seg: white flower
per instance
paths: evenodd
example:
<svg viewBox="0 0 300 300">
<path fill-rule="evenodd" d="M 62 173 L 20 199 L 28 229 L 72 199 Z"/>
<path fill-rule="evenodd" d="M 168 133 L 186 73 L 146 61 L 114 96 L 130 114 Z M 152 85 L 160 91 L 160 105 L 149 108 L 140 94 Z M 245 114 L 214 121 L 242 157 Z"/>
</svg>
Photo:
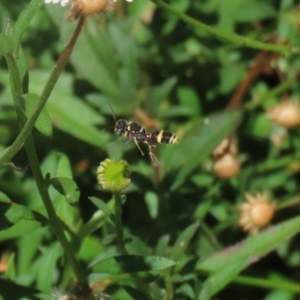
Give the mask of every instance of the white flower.
<svg viewBox="0 0 300 300">
<path fill-rule="evenodd" d="M 47 4 L 52 3 L 57 4 L 55 3 L 60 3 L 62 7 L 63 5 L 63 7 L 65 6 L 71 1 L 69 0 L 45 0 L 46 5 Z"/>
<path fill-rule="evenodd" d="M 69 0 L 61 0 L 61 6 L 66 6 L 69 2 Z"/>
<path fill-rule="evenodd" d="M 73 1 L 71 0 L 44 0 L 45 4 L 53 3 L 55 4 L 60 3 L 62 7 L 67 6 L 65 5 L 69 4 L 70 1 Z M 125 0 L 128 2 L 133 2 L 133 0 Z M 112 2 L 117 2 L 117 0 L 112 0 Z"/>
</svg>

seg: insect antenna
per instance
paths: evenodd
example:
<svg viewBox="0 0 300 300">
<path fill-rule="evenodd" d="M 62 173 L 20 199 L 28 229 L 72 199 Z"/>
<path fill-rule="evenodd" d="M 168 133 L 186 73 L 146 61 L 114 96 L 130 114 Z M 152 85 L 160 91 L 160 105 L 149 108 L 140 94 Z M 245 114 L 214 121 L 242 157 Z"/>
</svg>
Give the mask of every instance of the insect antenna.
<svg viewBox="0 0 300 300">
<path fill-rule="evenodd" d="M 114 119 L 115 121 L 116 123 L 117 121 L 116 116 L 114 111 L 111 105 L 109 105 L 111 111 Z M 102 132 L 106 132 L 107 128 L 103 128 L 102 131 Z M 114 128 L 114 126 L 109 126 L 109 128 Z"/>
<path fill-rule="evenodd" d="M 114 111 L 111 105 L 109 105 L 111 111 L 114 119 L 117 123 L 117 119 Z"/>
</svg>

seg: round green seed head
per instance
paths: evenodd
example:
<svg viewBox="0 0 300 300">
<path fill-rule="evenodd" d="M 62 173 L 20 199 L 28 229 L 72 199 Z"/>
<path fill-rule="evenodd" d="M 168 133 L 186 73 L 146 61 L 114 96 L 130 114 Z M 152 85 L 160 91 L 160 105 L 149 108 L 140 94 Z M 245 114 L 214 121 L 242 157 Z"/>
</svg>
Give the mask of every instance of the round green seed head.
<svg viewBox="0 0 300 300">
<path fill-rule="evenodd" d="M 130 178 L 131 172 L 128 164 L 125 160 L 118 161 L 110 159 L 106 159 L 105 161 L 101 162 L 97 170 L 97 178 L 98 182 L 103 189 L 112 192 L 119 192 L 126 188 L 130 183 Z"/>
</svg>

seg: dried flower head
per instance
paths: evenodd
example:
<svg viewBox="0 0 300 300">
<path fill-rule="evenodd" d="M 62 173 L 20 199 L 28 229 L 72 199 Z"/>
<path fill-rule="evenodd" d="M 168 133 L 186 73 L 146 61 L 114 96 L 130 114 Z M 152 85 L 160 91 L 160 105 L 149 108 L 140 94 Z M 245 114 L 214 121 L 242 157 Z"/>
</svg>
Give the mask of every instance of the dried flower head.
<svg viewBox="0 0 300 300">
<path fill-rule="evenodd" d="M 85 15 L 86 16 L 92 14 L 97 14 L 102 13 L 106 11 L 110 11 L 114 9 L 113 1 L 107 0 L 73 0 L 71 10 L 68 16 L 68 20 L 72 20 L 77 18 L 81 15 Z"/>
<path fill-rule="evenodd" d="M 108 191 L 115 192 L 119 192 L 126 188 L 130 183 L 130 178 L 131 172 L 128 164 L 125 160 L 118 161 L 110 159 L 106 159 L 105 161 L 101 162 L 97 170 L 97 178 L 98 182 L 103 189 Z"/>
<path fill-rule="evenodd" d="M 247 231 L 251 234 L 256 234 L 259 230 L 268 225 L 271 221 L 274 215 L 275 211 L 275 203 L 268 202 L 267 197 L 267 192 L 259 193 L 255 195 L 251 195 L 247 193 L 245 195 L 246 201 L 238 207 L 238 208 L 241 213 L 240 219 L 239 221 L 239 225 L 243 231 Z"/>
<path fill-rule="evenodd" d="M 77 19 L 80 15 L 84 15 L 86 16 L 92 14 L 97 14 L 102 13 L 107 11 L 111 11 L 114 9 L 114 5 L 117 0 L 45 0 L 45 4 L 52 3 L 60 3 L 61 6 L 65 6 L 69 4 L 69 2 L 72 6 L 71 5 L 71 10 L 68 16 L 68 20 L 72 20 Z M 134 0 L 125 0 L 128 2 L 132 2 Z"/>
<path fill-rule="evenodd" d="M 267 118 L 275 122 L 284 127 L 290 128 L 298 126 L 300 123 L 300 106 L 298 102 L 295 102 L 290 100 L 286 100 L 270 109 L 266 114 Z"/>
<path fill-rule="evenodd" d="M 223 156 L 227 154 L 231 154 L 232 156 L 236 156 L 238 153 L 237 139 L 233 136 L 230 136 L 222 140 L 222 142 L 213 150 L 212 154 L 214 158 L 218 158 Z"/>
<path fill-rule="evenodd" d="M 234 177 L 239 172 L 241 165 L 240 161 L 234 156 L 230 154 L 226 154 L 214 162 L 213 169 L 216 175 L 219 177 L 224 179 L 228 179 Z"/>
</svg>

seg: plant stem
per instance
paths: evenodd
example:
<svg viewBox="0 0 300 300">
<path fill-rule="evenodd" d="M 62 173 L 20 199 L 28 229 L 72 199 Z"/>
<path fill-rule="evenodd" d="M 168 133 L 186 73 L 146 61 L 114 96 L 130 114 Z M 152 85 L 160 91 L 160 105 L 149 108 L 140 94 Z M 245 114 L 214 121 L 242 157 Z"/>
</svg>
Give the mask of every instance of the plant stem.
<svg viewBox="0 0 300 300">
<path fill-rule="evenodd" d="M 40 194 L 47 212 L 49 218 L 49 222 L 57 238 L 61 245 L 71 267 L 78 281 L 83 288 L 89 289 L 84 272 L 82 271 L 78 262 L 75 257 L 72 249 L 70 244 L 67 240 L 63 230 L 62 224 L 57 216 L 48 192 L 48 186 L 41 171 L 35 149 L 33 139 L 31 133 L 27 139 L 25 143 L 25 147 L 30 164 L 32 172 L 34 177 Z"/>
<path fill-rule="evenodd" d="M 118 251 L 123 255 L 127 255 L 128 253 L 124 245 L 123 240 L 122 220 L 122 198 L 120 193 L 116 193 L 114 194 L 115 202 L 115 222 L 117 238 L 117 243 Z"/>
<path fill-rule="evenodd" d="M 174 288 L 172 283 L 170 274 L 167 274 L 164 279 L 165 281 L 165 295 L 164 300 L 172 300 L 174 297 Z"/>
<path fill-rule="evenodd" d="M 299 206 L 300 202 L 300 200 L 299 196 L 294 196 L 294 197 L 284 200 L 280 200 L 280 202 L 278 201 L 276 205 L 276 210 L 290 209 L 290 208 L 295 206 Z"/>
<path fill-rule="evenodd" d="M 128 252 L 124 244 L 122 225 L 122 197 L 120 193 L 116 192 L 115 194 L 114 192 L 115 206 L 115 216 L 114 220 L 116 229 L 117 239 L 117 245 L 119 252 L 123 255 L 128 255 Z M 132 279 L 135 284 L 144 295 L 146 300 L 152 300 L 152 297 L 150 296 L 150 292 L 146 285 L 145 285 L 141 279 L 138 274 L 130 273 L 130 275 Z"/>
<path fill-rule="evenodd" d="M 270 280 L 245 276 L 238 276 L 234 278 L 233 282 L 245 285 L 260 287 L 268 289 L 279 289 L 289 291 L 295 293 L 300 293 L 300 285 L 295 283 L 285 282 L 277 280 Z"/>
<path fill-rule="evenodd" d="M 201 22 L 185 14 L 169 5 L 161 0 L 150 0 L 155 4 L 167 12 L 172 14 L 189 24 L 194 26 L 199 29 L 203 30 L 223 40 L 242 46 L 246 46 L 248 47 L 262 50 L 278 52 L 285 55 L 289 55 L 290 51 L 288 47 L 283 45 L 279 45 L 260 42 L 243 36 L 232 33 L 227 33 L 212 27 Z"/>
<path fill-rule="evenodd" d="M 300 154 L 298 153 L 297 153 L 293 156 L 289 155 L 281 157 L 277 157 L 275 161 L 275 159 L 268 161 L 262 163 L 254 167 L 248 167 L 250 168 L 244 171 L 248 172 L 255 173 L 271 171 L 276 169 L 283 168 L 287 168 L 294 162 L 298 164 L 298 162 L 300 158 Z"/>
<path fill-rule="evenodd" d="M 285 290 L 294 293 L 300 293 L 300 285 L 297 283 L 279 280 L 273 280 L 247 276 L 242 275 L 238 275 L 240 276 L 237 276 L 232 279 L 232 283 L 254 287 L 260 287 L 266 289 L 276 289 Z M 203 270 L 202 269 L 201 273 L 206 276 L 211 273 Z"/>
<path fill-rule="evenodd" d="M 25 143 L 25 147 L 35 181 L 48 215 L 50 224 L 58 240 L 62 246 L 65 254 L 76 277 L 81 286 L 87 290 L 89 289 L 85 276 L 81 269 L 79 264 L 74 255 L 72 249 L 65 236 L 61 222 L 57 216 L 48 192 L 48 185 L 44 178 L 39 164 L 31 131 L 38 116 L 45 104 L 58 78 L 69 58 L 76 40 L 78 36 L 84 20 L 81 19 L 70 42 L 61 55 L 46 85 L 38 103 L 32 115 L 26 122 L 26 118 L 19 104 L 19 100 L 23 92 L 20 76 L 15 58 L 10 54 L 6 55 L 6 58 L 10 74 L 11 89 L 20 125 L 23 129 L 9 151 L 2 158 L 2 159 L 7 155 L 6 159 L 13 156 L 23 143 Z"/>
<path fill-rule="evenodd" d="M 269 98 L 276 97 L 280 94 L 282 93 L 293 86 L 294 86 L 297 81 L 297 79 L 298 78 L 294 77 L 286 80 L 271 90 L 260 96 L 258 100 L 254 102 L 255 101 L 251 101 L 245 104 L 244 107 L 247 110 L 253 110 L 260 106 L 262 106 L 263 101 Z"/>
<path fill-rule="evenodd" d="M 84 25 L 85 19 L 84 17 L 81 17 L 70 41 L 61 54 L 50 76 L 42 93 L 36 106 L 31 115 L 23 126 L 21 131 L 13 143 L 8 149 L 5 153 L 0 159 L 0 165 L 6 165 L 19 150 L 21 148 L 32 129 L 40 113 L 44 107 L 59 77 L 61 73 L 65 67 L 68 61 L 83 25 Z M 8 65 L 12 65 L 13 57 L 11 54 L 7 56 Z M 15 68 L 11 68 L 13 78 L 15 73 Z M 20 83 L 17 83 L 17 78 L 14 79 L 17 85 L 21 84 L 20 76 L 19 78 Z"/>
</svg>

